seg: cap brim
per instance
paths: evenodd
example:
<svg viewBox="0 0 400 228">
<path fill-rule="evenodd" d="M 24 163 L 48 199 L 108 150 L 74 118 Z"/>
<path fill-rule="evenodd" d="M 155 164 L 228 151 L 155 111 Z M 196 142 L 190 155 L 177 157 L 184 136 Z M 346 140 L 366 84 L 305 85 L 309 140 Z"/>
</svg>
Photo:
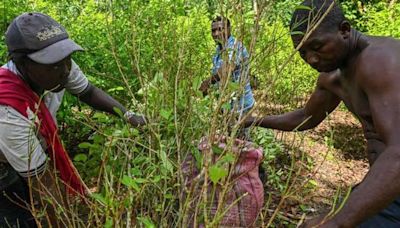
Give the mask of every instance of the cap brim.
<svg viewBox="0 0 400 228">
<path fill-rule="evenodd" d="M 41 64 L 51 64 L 56 63 L 62 60 L 76 51 L 83 51 L 84 49 L 80 46 L 70 39 L 66 39 L 62 40 L 36 52 L 29 54 L 28 57 L 34 61 Z"/>
</svg>

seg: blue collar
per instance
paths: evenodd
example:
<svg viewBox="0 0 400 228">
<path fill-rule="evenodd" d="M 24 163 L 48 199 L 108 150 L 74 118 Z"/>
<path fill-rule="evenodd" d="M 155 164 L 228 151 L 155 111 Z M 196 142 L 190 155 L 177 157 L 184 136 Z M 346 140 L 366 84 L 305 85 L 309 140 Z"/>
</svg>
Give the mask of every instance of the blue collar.
<svg viewBox="0 0 400 228">
<path fill-rule="evenodd" d="M 224 49 L 231 48 L 234 46 L 235 42 L 235 38 L 231 35 L 228 39 L 225 45 Z M 221 50 L 221 45 L 217 45 L 217 52 L 220 52 Z"/>
</svg>

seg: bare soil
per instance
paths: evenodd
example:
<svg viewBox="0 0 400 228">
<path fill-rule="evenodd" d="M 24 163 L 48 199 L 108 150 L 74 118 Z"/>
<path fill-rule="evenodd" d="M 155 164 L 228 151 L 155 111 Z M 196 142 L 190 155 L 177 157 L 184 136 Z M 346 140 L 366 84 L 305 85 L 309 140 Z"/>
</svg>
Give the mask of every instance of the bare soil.
<svg viewBox="0 0 400 228">
<path fill-rule="evenodd" d="M 312 157 L 317 168 L 315 178 L 313 178 L 317 183 L 317 188 L 313 191 L 311 199 L 315 204 L 330 204 L 335 194 L 340 188 L 346 191 L 349 188 L 360 182 L 366 173 L 369 166 L 365 156 L 365 143 L 360 124 L 349 112 L 338 109 L 329 115 L 329 119 L 320 124 L 321 125 L 307 133 L 305 137 L 314 143 L 308 147 L 304 147 L 305 152 Z"/>
</svg>

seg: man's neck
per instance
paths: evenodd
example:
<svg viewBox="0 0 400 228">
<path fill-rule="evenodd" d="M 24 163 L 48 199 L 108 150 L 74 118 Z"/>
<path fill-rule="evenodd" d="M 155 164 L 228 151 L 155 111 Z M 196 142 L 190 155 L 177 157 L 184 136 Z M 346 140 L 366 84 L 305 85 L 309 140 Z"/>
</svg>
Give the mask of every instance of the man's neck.
<svg viewBox="0 0 400 228">
<path fill-rule="evenodd" d="M 367 36 L 360 32 L 354 29 L 351 30 L 350 45 L 350 51 L 361 51 L 369 45 L 369 41 Z"/>
<path fill-rule="evenodd" d="M 228 45 L 229 41 L 230 40 L 232 36 L 230 34 L 225 41 L 224 39 L 221 44 L 219 41 L 217 44 L 219 48 L 220 52 L 221 51 L 225 50 L 226 46 Z"/>
<path fill-rule="evenodd" d="M 354 29 L 351 29 L 350 34 L 348 50 L 348 54 L 341 70 L 343 70 L 347 68 L 352 65 L 357 58 L 360 53 L 369 45 L 369 40 L 367 36 L 358 31 Z"/>
</svg>

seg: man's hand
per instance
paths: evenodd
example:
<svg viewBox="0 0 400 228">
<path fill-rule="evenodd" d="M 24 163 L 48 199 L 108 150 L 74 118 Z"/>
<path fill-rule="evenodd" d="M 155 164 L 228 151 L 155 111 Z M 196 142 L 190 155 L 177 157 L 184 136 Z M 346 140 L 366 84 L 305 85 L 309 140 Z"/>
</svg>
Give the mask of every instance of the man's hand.
<svg viewBox="0 0 400 228">
<path fill-rule="evenodd" d="M 247 128 L 255 124 L 256 120 L 256 118 L 251 116 L 249 116 L 244 120 L 243 121 L 241 125 L 242 128 Z"/>
<path fill-rule="evenodd" d="M 127 111 L 124 115 L 124 116 L 129 123 L 133 126 L 135 127 L 139 127 L 147 124 L 148 122 L 147 118 L 143 116 L 134 114 L 133 112 Z"/>
<path fill-rule="evenodd" d="M 203 94 L 203 96 L 206 96 L 208 94 L 208 90 L 211 84 L 215 84 L 216 82 L 220 81 L 220 78 L 218 74 L 214 75 L 207 79 L 203 81 L 199 89 Z"/>
<path fill-rule="evenodd" d="M 208 94 L 208 90 L 211 84 L 211 79 L 207 79 L 203 81 L 199 89 L 203 94 L 203 96 L 206 96 Z"/>
</svg>

